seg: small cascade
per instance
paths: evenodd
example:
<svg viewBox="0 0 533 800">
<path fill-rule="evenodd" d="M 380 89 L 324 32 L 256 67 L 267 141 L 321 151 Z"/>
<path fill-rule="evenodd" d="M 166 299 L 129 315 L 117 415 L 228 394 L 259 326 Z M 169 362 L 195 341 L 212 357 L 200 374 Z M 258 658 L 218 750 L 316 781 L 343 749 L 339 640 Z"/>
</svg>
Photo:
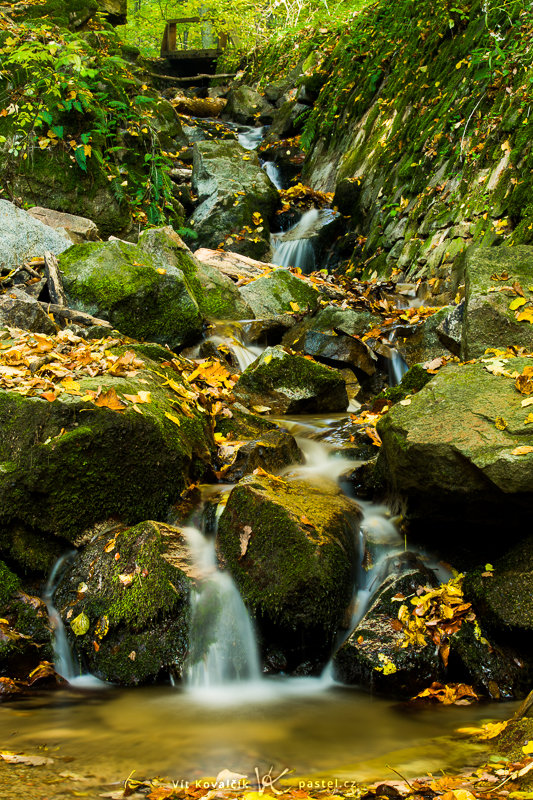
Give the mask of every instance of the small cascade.
<svg viewBox="0 0 533 800">
<path fill-rule="evenodd" d="M 235 687 L 240 691 L 244 684 L 255 684 L 261 680 L 261 670 L 255 632 L 250 617 L 230 574 L 217 569 L 214 539 L 205 537 L 198 529 L 186 528 L 185 533 L 196 565 L 201 575 L 199 587 L 193 594 L 188 664 L 186 668 L 186 685 L 190 691 L 200 690 L 202 695 L 206 690 L 220 691 L 227 696 L 228 688 Z"/>
<path fill-rule="evenodd" d="M 250 150 L 254 150 L 258 147 L 265 135 L 266 127 L 263 126 L 258 128 L 252 127 L 240 127 L 237 138 L 240 145 L 246 149 Z"/>
<path fill-rule="evenodd" d="M 63 572 L 75 556 L 76 551 L 71 551 L 59 557 L 52 569 L 43 594 L 43 599 L 46 605 L 50 622 L 53 632 L 54 666 L 57 673 L 70 682 L 78 676 L 80 671 L 73 657 L 68 643 L 64 626 L 60 615 L 53 603 L 53 596 Z"/>
<path fill-rule="evenodd" d="M 272 263 L 281 266 L 298 268 L 305 274 L 312 272 L 316 267 L 314 240 L 321 228 L 335 217 L 336 213 L 331 209 L 320 209 L 313 208 L 304 213 L 299 222 L 287 231 L 272 235 L 272 246 L 273 250 Z"/>
<path fill-rule="evenodd" d="M 264 170 L 276 188 L 281 192 L 285 187 L 284 182 L 279 168 L 273 161 L 267 161 L 262 164 L 263 171 Z"/>
<path fill-rule="evenodd" d="M 396 339 L 396 329 L 393 329 L 389 337 L 390 353 L 390 358 L 388 364 L 388 370 L 389 386 L 397 386 L 401 381 L 404 375 L 408 370 L 409 368 L 406 362 L 398 350 L 393 346 Z"/>
<path fill-rule="evenodd" d="M 260 356 L 265 348 L 258 345 L 250 345 L 245 342 L 245 335 L 241 324 L 237 322 L 221 322 L 213 324 L 211 334 L 205 338 L 203 342 L 186 352 L 187 357 L 193 359 L 201 357 L 206 344 L 211 343 L 215 348 L 220 348 L 222 353 L 225 351 L 231 354 L 235 363 L 238 367 L 240 371 L 243 371 Z"/>
</svg>

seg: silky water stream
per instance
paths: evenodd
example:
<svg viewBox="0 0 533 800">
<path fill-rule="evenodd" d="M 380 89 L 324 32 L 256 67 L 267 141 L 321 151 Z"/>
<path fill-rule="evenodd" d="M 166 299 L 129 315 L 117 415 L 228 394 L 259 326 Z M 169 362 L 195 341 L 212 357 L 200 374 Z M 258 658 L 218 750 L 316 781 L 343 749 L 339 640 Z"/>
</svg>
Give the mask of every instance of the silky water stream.
<svg viewBox="0 0 533 800">
<path fill-rule="evenodd" d="M 387 764 L 408 777 L 430 770 L 463 766 L 478 755 L 447 736 L 457 727 L 476 723 L 488 713 L 483 707 L 455 708 L 428 708 L 418 711 L 335 683 L 328 668 L 318 678 L 262 677 L 252 623 L 230 576 L 217 568 L 213 540 L 198 528 L 185 530 L 201 578 L 193 599 L 191 654 L 202 647 L 202 635 L 212 642 L 199 658 L 191 657 L 183 685 L 127 689 L 115 687 L 86 689 L 77 686 L 4 704 L 0 709 L 1 746 L 16 752 L 45 752 L 61 770 L 86 777 L 86 782 L 76 788 L 90 798 L 98 797 L 98 789 L 123 780 L 134 770 L 136 777 L 159 775 L 183 783 L 229 769 L 254 779 L 256 768 L 261 775 L 291 770 L 284 779 L 347 782 L 394 778 Z M 295 435 L 307 461 L 286 471 L 283 480 L 339 478 L 355 463 L 338 456 L 327 435 L 342 422 L 342 414 L 321 417 L 277 420 Z M 354 591 L 353 622 L 362 616 L 370 597 L 404 545 L 386 509 L 364 504 L 363 534 L 374 552 L 376 567 L 370 572 L 360 571 Z M 42 768 L 30 794 L 22 794 L 16 786 L 0 786 L 0 796 L 5 800 L 29 796 L 34 800 L 51 800 L 66 796 L 47 787 L 39 791 L 39 781 L 58 767 Z M 194 622 L 203 619 L 206 602 L 220 611 L 208 616 L 209 631 Z M 509 706 L 490 709 L 491 717 L 509 715 Z M 216 487 L 224 494 L 230 487 Z M 52 597 L 47 598 L 53 615 Z"/>
</svg>

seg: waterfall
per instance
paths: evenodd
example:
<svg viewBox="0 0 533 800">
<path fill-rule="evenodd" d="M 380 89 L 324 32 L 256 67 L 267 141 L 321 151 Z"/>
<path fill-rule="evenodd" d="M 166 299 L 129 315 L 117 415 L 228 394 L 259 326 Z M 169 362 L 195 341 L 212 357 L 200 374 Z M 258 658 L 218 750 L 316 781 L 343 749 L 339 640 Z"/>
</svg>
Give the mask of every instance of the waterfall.
<svg viewBox="0 0 533 800">
<path fill-rule="evenodd" d="M 280 169 L 273 161 L 267 161 L 263 163 L 262 167 L 276 188 L 280 191 L 284 189 L 284 185 Z"/>
<path fill-rule="evenodd" d="M 64 626 L 60 615 L 53 603 L 53 596 L 62 574 L 76 554 L 76 551 L 70 551 L 59 557 L 53 567 L 44 590 L 43 599 L 46 605 L 50 623 L 53 631 L 54 666 L 57 673 L 70 683 L 79 673 L 79 669 L 73 657 L 68 643 Z"/>
<path fill-rule="evenodd" d="M 243 127 L 239 130 L 237 138 L 240 145 L 246 149 L 251 150 L 255 150 L 259 145 L 264 137 L 266 131 L 266 127 L 261 127 L 257 128 L 253 127 Z"/>
<path fill-rule="evenodd" d="M 202 577 L 197 589 L 193 590 L 191 601 L 191 624 L 188 662 L 186 666 L 186 685 L 190 691 L 200 690 L 203 695 L 207 689 L 222 693 L 226 697 L 233 686 L 239 693 L 245 684 L 255 686 L 261 679 L 261 669 L 255 632 L 248 612 L 230 574 L 217 568 L 214 538 L 207 538 L 197 529 L 187 527 L 184 531 L 195 563 Z"/>
<path fill-rule="evenodd" d="M 396 339 L 396 329 L 394 328 L 391 332 L 388 340 L 390 347 L 390 356 L 388 364 L 388 370 L 389 386 L 397 386 L 401 381 L 404 375 L 408 370 L 409 368 L 406 362 L 398 350 L 393 346 Z"/>
<path fill-rule="evenodd" d="M 272 263 L 281 266 L 299 268 L 305 275 L 316 269 L 316 263 L 314 241 L 322 227 L 335 218 L 336 214 L 332 209 L 320 209 L 312 208 L 304 213 L 300 220 L 287 231 L 272 235 L 272 244 L 273 250 Z"/>
</svg>

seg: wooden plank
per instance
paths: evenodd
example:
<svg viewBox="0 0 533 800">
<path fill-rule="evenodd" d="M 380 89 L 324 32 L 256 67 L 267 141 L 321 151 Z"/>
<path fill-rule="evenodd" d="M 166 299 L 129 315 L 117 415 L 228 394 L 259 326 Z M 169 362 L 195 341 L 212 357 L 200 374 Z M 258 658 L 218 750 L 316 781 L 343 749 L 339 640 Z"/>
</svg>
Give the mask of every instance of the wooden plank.
<svg viewBox="0 0 533 800">
<path fill-rule="evenodd" d="M 69 319 L 74 322 L 89 325 L 95 325 L 104 327 L 109 329 L 113 329 L 113 327 L 109 321 L 96 318 L 89 314 L 81 311 L 64 307 L 56 304 L 39 301 L 39 305 L 42 306 L 47 313 L 51 312 L 55 315 L 63 319 Z"/>
<path fill-rule="evenodd" d="M 201 21 L 201 17 L 190 17 L 188 18 L 183 18 L 167 20 L 167 24 L 175 24 L 188 23 L 186 24 L 193 23 L 197 23 Z"/>
<path fill-rule="evenodd" d="M 171 52 L 176 50 L 177 39 L 177 35 L 176 24 L 171 21 L 168 25 L 168 50 Z"/>
<path fill-rule="evenodd" d="M 176 84 L 194 82 L 195 80 L 206 79 L 221 79 L 234 78 L 237 73 L 224 73 L 212 74 L 202 73 L 194 76 L 184 77 L 173 76 L 152 72 L 147 73 L 153 78 L 176 83 Z"/>
</svg>

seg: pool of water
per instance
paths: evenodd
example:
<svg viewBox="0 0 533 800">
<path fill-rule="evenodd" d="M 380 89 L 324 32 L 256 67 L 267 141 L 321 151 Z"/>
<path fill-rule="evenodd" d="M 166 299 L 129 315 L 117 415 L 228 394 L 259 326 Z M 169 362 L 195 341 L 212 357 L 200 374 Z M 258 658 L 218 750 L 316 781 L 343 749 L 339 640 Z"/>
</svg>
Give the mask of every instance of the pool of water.
<svg viewBox="0 0 533 800">
<path fill-rule="evenodd" d="M 77 776 L 73 790 L 82 793 L 77 796 L 99 797 L 97 789 L 122 782 L 133 771 L 136 778 L 158 777 L 183 782 L 218 774 L 224 768 L 254 778 L 256 767 L 261 775 L 273 767 L 274 776 L 288 768 L 285 778 L 295 782 L 303 778 L 362 782 L 394 778 L 393 768 L 408 777 L 430 771 L 459 769 L 482 759 L 480 748 L 452 736 L 456 728 L 479 723 L 482 719 L 509 716 L 513 710 L 512 705 L 412 709 L 350 688 L 330 685 L 319 679 L 274 679 L 252 686 L 197 695 L 168 687 L 79 691 L 69 689 L 4 704 L 0 708 L 0 749 L 26 753 L 41 753 L 54 759 L 53 766 L 22 769 L 4 764 L 0 770 L 0 795 L 6 800 L 28 796 L 35 800 L 72 796 L 63 783 L 61 789 L 45 784 L 48 776 L 63 773 Z M 28 779 L 32 788 L 26 795 L 20 792 Z"/>
</svg>

